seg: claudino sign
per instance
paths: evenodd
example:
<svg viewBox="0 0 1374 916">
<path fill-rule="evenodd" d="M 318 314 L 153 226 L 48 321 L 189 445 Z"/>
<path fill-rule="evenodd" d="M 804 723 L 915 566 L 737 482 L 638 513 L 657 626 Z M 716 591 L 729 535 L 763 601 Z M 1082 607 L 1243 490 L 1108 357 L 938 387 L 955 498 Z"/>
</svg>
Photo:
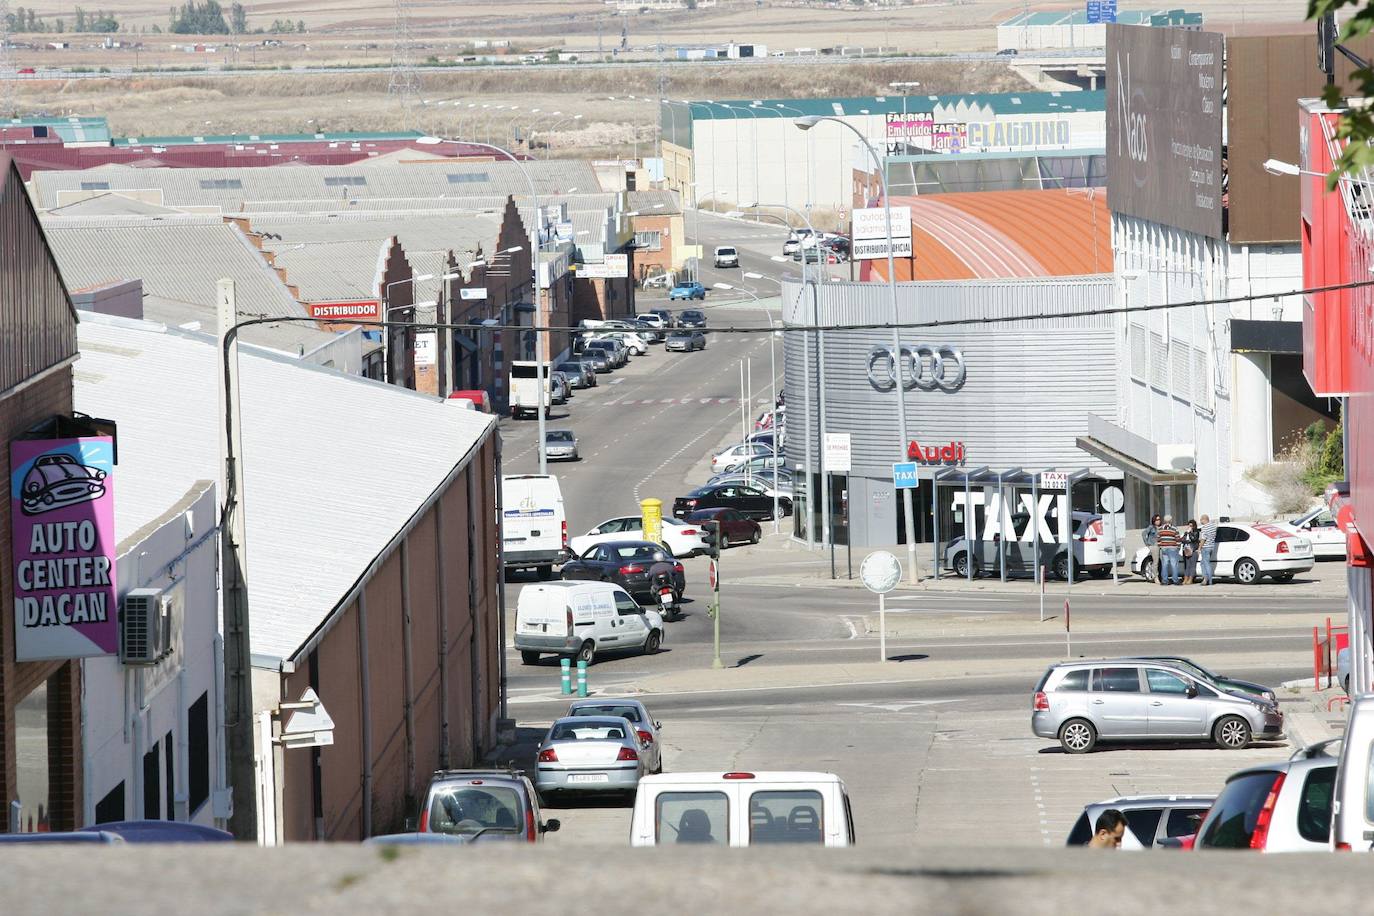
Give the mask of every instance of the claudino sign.
<svg viewBox="0 0 1374 916">
<path fill-rule="evenodd" d="M 116 654 L 118 643 L 118 621 L 115 573 L 116 541 L 114 518 L 113 440 L 107 436 L 66 439 L 18 440 L 11 443 L 11 514 L 14 573 L 15 656 L 17 661 L 89 657 Z"/>
</svg>

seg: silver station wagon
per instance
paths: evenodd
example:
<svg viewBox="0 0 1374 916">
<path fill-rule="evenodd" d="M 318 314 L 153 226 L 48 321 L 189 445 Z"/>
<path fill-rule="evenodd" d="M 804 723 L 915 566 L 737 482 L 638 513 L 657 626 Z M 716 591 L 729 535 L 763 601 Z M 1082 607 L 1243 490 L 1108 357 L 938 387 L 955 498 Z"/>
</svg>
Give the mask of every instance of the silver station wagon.
<svg viewBox="0 0 1374 916">
<path fill-rule="evenodd" d="M 1129 659 L 1064 662 L 1050 667 L 1037 685 L 1032 704 L 1032 730 L 1037 737 L 1057 739 L 1067 753 L 1087 753 L 1100 741 L 1127 740 L 1132 742 L 1154 740 L 1178 742 L 1209 739 L 1222 749 L 1244 749 L 1253 739 L 1268 740 L 1283 737 L 1283 715 L 1276 702 L 1257 696 L 1233 694 L 1182 669 L 1164 664 L 1151 664 Z"/>
</svg>

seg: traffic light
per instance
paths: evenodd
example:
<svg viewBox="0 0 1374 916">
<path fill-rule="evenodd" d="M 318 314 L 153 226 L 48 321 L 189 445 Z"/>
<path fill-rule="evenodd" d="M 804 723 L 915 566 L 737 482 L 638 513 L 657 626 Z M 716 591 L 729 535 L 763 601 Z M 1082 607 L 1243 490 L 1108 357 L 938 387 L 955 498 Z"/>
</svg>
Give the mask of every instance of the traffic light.
<svg viewBox="0 0 1374 916">
<path fill-rule="evenodd" d="M 715 520 L 707 520 L 702 524 L 706 555 L 713 559 L 718 559 L 720 555 L 719 542 L 720 522 Z"/>
</svg>

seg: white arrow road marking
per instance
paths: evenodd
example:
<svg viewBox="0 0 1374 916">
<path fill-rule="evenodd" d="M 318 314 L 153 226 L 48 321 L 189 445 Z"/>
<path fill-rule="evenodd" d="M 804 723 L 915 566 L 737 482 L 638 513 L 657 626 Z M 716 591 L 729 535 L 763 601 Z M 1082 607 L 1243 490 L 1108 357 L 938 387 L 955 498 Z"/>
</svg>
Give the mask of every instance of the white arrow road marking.
<svg viewBox="0 0 1374 916">
<path fill-rule="evenodd" d="M 949 698 L 948 700 L 930 700 L 884 703 L 840 703 L 835 705 L 851 707 L 869 708 L 895 712 L 901 712 L 911 708 L 957 702 Z"/>
</svg>

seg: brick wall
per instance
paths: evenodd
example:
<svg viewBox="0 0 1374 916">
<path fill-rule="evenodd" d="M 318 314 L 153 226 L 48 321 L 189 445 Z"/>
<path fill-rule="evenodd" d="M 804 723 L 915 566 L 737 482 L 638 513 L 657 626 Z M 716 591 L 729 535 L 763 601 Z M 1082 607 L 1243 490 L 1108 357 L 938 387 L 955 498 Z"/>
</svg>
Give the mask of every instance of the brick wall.
<svg viewBox="0 0 1374 916">
<path fill-rule="evenodd" d="M 72 829 L 77 826 L 82 806 L 79 704 L 81 679 L 79 661 L 14 662 L 13 563 L 11 539 L 9 486 L 0 487 L 0 762 L 0 802 L 7 806 L 17 793 L 15 706 L 36 687 L 49 679 L 49 808 L 52 830 Z M 9 442 L 35 424 L 57 414 L 70 415 L 72 410 L 72 371 L 68 368 L 57 372 L 35 384 L 0 401 L 0 479 L 10 480 Z M 0 830 L 6 829 L 8 820 L 0 818 Z"/>
</svg>

